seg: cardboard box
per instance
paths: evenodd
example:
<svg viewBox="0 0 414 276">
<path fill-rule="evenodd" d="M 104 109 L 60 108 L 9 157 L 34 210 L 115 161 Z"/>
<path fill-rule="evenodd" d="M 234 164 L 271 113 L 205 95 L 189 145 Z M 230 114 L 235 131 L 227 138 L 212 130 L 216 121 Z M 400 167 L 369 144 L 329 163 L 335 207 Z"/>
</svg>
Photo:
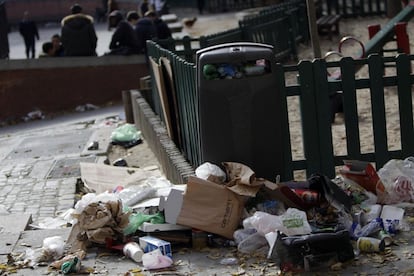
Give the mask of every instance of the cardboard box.
<svg viewBox="0 0 414 276">
<path fill-rule="evenodd" d="M 350 180 L 352 181 L 366 190 L 371 192 L 375 194 L 378 192 L 384 192 L 385 189 L 375 169 L 369 162 L 354 160 L 344 160 L 344 167 L 340 170 L 340 174 L 344 177 L 345 180 Z"/>
<path fill-rule="evenodd" d="M 241 222 L 241 216 L 244 205 L 244 198 L 228 189 L 226 186 L 218 184 L 192 176 L 190 176 L 188 180 L 186 192 L 172 189 L 167 199 L 161 197 L 160 204 L 160 210 L 164 209 L 165 219 L 167 223 L 182 225 L 220 235 L 227 238 L 232 239 L 234 231 L 238 228 Z"/>
<path fill-rule="evenodd" d="M 139 237 L 139 244 L 145 254 L 154 250 L 159 249 L 162 253 L 162 254 L 172 258 L 172 251 L 170 242 L 169 242 L 150 236 Z"/>
</svg>

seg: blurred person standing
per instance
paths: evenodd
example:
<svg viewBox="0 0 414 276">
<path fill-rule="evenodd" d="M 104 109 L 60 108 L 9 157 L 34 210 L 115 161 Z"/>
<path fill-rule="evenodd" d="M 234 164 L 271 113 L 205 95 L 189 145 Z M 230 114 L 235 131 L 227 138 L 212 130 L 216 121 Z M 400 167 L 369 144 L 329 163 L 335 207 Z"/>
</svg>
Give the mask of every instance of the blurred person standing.
<svg viewBox="0 0 414 276">
<path fill-rule="evenodd" d="M 39 36 L 38 29 L 36 23 L 29 18 L 29 12 L 25 10 L 22 21 L 19 24 L 19 32 L 22 36 L 24 40 L 25 46 L 26 57 L 29 58 L 35 58 L 35 39 L 39 40 Z"/>
<path fill-rule="evenodd" d="M 6 13 L 5 2 L 5 0 L 0 0 L 0 59 L 8 59 L 9 57 L 9 41 L 8 37 L 9 27 L 8 21 Z"/>
<path fill-rule="evenodd" d="M 156 12 L 158 16 L 159 16 L 170 13 L 169 12 L 168 5 L 166 0 L 150 0 L 150 4 L 149 11 L 153 10 L 154 11 Z"/>
<path fill-rule="evenodd" d="M 139 6 L 139 10 L 140 14 L 138 14 L 142 17 L 144 17 L 146 12 L 150 9 L 150 5 L 148 0 L 142 0 L 141 4 Z"/>
<path fill-rule="evenodd" d="M 71 14 L 63 18 L 61 23 L 62 27 L 61 34 L 61 38 L 64 49 L 64 56 L 96 56 L 97 38 L 94 25 L 93 17 L 82 13 L 82 7 L 78 4 L 74 4 L 71 8 Z"/>
</svg>

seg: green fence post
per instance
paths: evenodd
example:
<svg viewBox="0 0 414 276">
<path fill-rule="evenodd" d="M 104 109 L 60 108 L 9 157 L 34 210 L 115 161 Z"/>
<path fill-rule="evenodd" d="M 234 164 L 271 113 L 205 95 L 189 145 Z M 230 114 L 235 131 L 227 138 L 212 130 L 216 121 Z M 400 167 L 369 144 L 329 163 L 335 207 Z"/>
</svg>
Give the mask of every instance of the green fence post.
<svg viewBox="0 0 414 276">
<path fill-rule="evenodd" d="M 284 168 L 284 172 L 281 172 L 282 176 L 283 176 L 282 180 L 292 180 L 294 176 L 293 173 L 294 169 L 292 159 L 292 154 L 290 137 L 289 122 L 288 116 L 287 97 L 284 72 L 283 67 L 279 62 L 274 69 L 272 69 L 276 71 L 277 85 L 275 93 L 279 93 L 281 102 L 280 107 L 281 108 L 280 113 L 280 118 L 282 129 L 280 130 L 283 134 L 282 137 L 283 141 L 281 147 L 283 147 L 284 163 L 285 163 Z"/>
<path fill-rule="evenodd" d="M 314 131 L 318 131 L 320 158 L 320 172 L 331 178 L 335 178 L 335 167 L 333 147 L 332 142 L 331 119 L 331 112 L 330 95 L 337 92 L 336 91 L 330 92 L 329 89 L 327 73 L 326 61 L 322 59 L 317 59 L 313 61 L 314 89 L 314 95 L 315 99 L 317 127 Z"/>
<path fill-rule="evenodd" d="M 389 161 L 390 157 L 388 150 L 387 136 L 386 125 L 385 102 L 384 97 L 384 80 L 383 76 L 384 70 L 384 65 L 383 58 L 378 55 L 372 55 L 368 58 L 369 70 L 369 74 L 371 101 L 372 111 L 373 129 L 375 150 L 375 154 L 376 168 L 378 169 L 382 167 L 385 163 Z"/>
<path fill-rule="evenodd" d="M 306 173 L 308 178 L 312 173 L 321 172 L 321 168 L 320 159 L 321 161 L 320 151 L 317 109 L 317 105 L 315 101 L 315 96 L 313 68 L 311 61 L 301 61 L 299 64 L 300 86 L 301 91 L 300 100 L 301 114 L 303 131 L 304 154 L 306 161 Z"/>
<path fill-rule="evenodd" d="M 411 62 L 409 57 L 405 54 L 401 54 L 396 57 L 397 80 L 398 92 L 399 108 L 400 120 L 401 142 L 402 152 L 403 158 L 414 156 L 414 137 L 413 116 L 412 95 L 411 72 Z"/>
<path fill-rule="evenodd" d="M 360 160 L 361 156 L 361 149 L 359 131 L 358 112 L 357 108 L 356 87 L 355 76 L 356 70 L 355 61 L 350 57 L 346 57 L 341 59 L 340 63 L 341 67 L 341 75 L 343 94 L 343 104 L 346 130 L 347 150 L 347 156 L 352 159 Z"/>
</svg>

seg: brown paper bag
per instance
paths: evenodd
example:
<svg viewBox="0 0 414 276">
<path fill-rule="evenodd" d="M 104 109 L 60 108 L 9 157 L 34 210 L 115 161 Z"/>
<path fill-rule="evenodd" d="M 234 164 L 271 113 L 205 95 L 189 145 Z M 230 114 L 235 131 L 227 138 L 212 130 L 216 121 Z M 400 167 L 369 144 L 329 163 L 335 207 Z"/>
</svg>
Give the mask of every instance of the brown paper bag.
<svg viewBox="0 0 414 276">
<path fill-rule="evenodd" d="M 240 224 L 241 216 L 244 205 L 242 197 L 234 193 L 224 186 L 205 180 L 195 177 L 190 176 L 188 180 L 186 191 L 183 198 L 183 203 L 177 220 L 177 224 L 199 229 L 208 232 L 217 234 L 233 240 L 233 234 Z"/>
</svg>

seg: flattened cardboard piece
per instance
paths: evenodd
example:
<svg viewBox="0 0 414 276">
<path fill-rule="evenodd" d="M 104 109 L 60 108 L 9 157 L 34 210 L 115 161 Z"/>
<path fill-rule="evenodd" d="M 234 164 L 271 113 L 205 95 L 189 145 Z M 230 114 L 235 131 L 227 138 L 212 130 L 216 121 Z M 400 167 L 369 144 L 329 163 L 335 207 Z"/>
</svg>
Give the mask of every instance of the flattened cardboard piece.
<svg viewBox="0 0 414 276">
<path fill-rule="evenodd" d="M 166 200 L 164 197 L 160 197 L 160 201 L 159 208 L 162 212 L 163 209 L 164 211 L 165 222 L 173 224 L 177 224 L 177 219 L 180 213 L 182 207 L 184 195 L 184 192 L 180 190 L 175 189 L 171 189 L 171 190 Z"/>
<path fill-rule="evenodd" d="M 182 207 L 177 219 L 177 224 L 199 229 L 208 232 L 220 235 L 227 238 L 232 239 L 234 231 L 239 227 L 242 211 L 244 206 L 244 202 L 242 197 L 230 191 L 227 187 L 201 179 L 196 177 L 190 176 L 188 180 L 186 192 L 183 197 Z"/>
<path fill-rule="evenodd" d="M 132 183 L 135 185 L 147 181 L 148 177 L 153 176 L 159 176 L 160 173 L 156 171 L 145 170 L 140 168 L 123 167 L 113 166 L 102 164 L 80 162 L 81 178 L 84 183 L 90 188 L 94 190 L 98 194 L 106 191 L 111 190 L 111 191 L 118 185 L 126 187 Z"/>
<path fill-rule="evenodd" d="M 160 57 L 159 61 L 162 68 L 164 79 L 164 84 L 168 101 L 170 112 L 171 125 L 173 133 L 173 140 L 179 148 L 182 142 L 179 134 L 180 130 L 180 124 L 178 108 L 178 102 L 174 84 L 173 71 L 170 60 L 165 57 Z"/>
<path fill-rule="evenodd" d="M 150 63 L 152 70 L 154 74 L 155 81 L 161 103 L 162 109 L 162 114 L 165 120 L 166 127 L 169 137 L 174 140 L 172 127 L 171 124 L 171 114 L 167 96 L 166 91 L 164 79 L 161 65 L 158 64 L 154 59 L 150 58 Z"/>
</svg>

